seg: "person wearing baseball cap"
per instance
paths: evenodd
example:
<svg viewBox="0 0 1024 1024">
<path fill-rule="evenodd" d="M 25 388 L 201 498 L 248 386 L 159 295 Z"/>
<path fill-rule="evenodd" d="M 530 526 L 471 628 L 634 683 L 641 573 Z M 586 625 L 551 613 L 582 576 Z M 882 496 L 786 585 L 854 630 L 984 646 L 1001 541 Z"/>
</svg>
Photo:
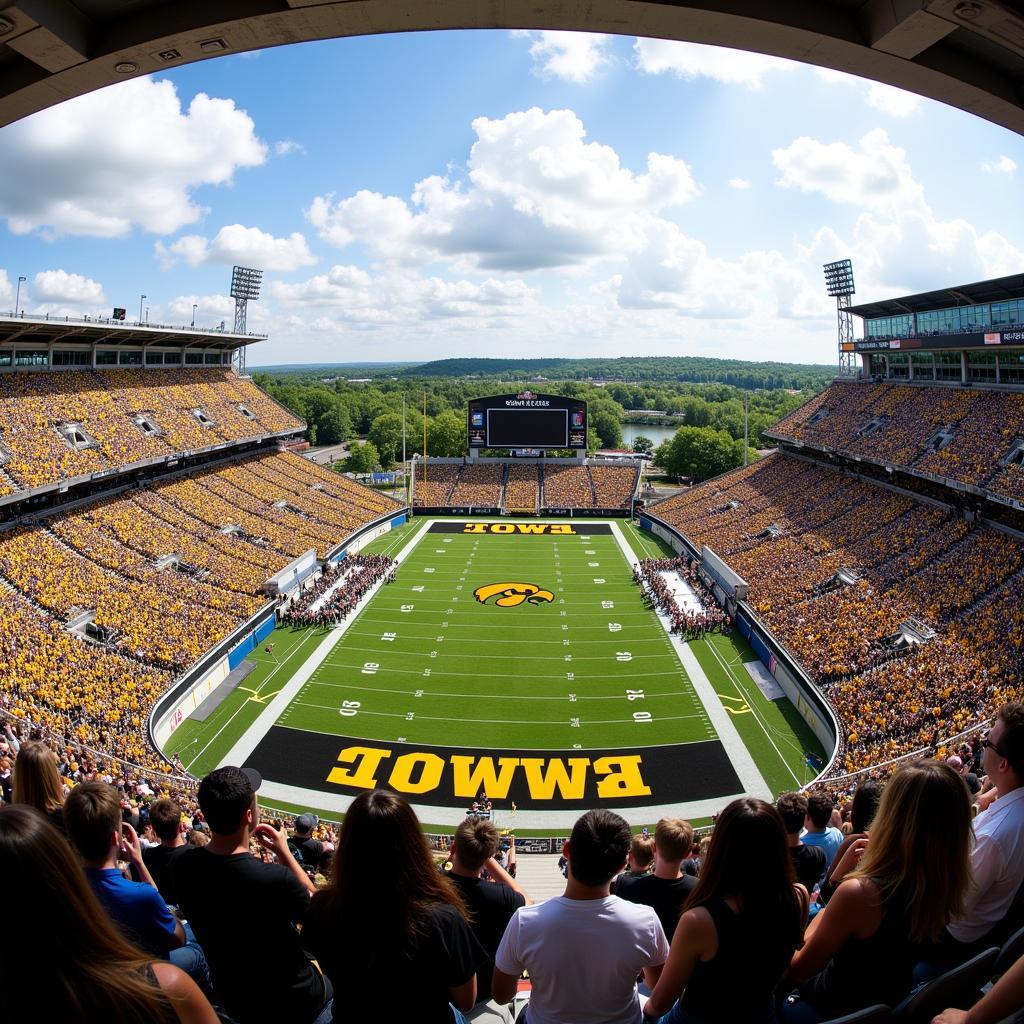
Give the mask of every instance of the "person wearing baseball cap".
<svg viewBox="0 0 1024 1024">
<path fill-rule="evenodd" d="M 226 766 L 209 773 L 198 786 L 198 801 L 212 838 L 206 846 L 189 849 L 174 861 L 172 868 L 180 906 L 206 953 L 215 997 L 239 1024 L 252 1024 L 276 1017 L 297 1024 L 330 1024 L 333 992 L 329 981 L 302 950 L 296 926 L 302 923 L 315 887 L 289 849 L 286 831 L 260 822 L 256 794 L 263 780 L 253 768 Z M 277 863 L 265 863 L 250 853 L 251 838 L 276 857 Z"/>
<path fill-rule="evenodd" d="M 314 814 L 308 812 L 298 816 L 295 821 L 293 835 L 289 842 L 289 846 L 299 863 L 307 873 L 315 874 L 322 871 L 325 856 L 334 852 L 334 844 L 316 839 L 313 834 L 319 825 L 319 818 Z"/>
</svg>

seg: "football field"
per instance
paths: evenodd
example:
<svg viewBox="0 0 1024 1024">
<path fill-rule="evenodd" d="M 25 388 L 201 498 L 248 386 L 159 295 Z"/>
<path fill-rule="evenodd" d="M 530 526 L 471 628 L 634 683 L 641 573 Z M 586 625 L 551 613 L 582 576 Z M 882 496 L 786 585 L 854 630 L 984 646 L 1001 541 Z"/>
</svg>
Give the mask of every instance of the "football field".
<svg viewBox="0 0 1024 1024">
<path fill-rule="evenodd" d="M 655 540 L 624 524 L 601 521 L 522 522 L 446 519 L 413 523 L 377 540 L 368 551 L 385 551 L 400 560 L 395 582 L 377 586 L 355 616 L 333 629 L 278 629 L 255 657 L 258 670 L 204 722 L 185 722 L 172 739 L 193 775 L 221 763 L 250 763 L 268 780 L 261 794 L 278 807 L 309 806 L 337 817 L 358 790 L 381 784 L 408 794 L 423 821 L 451 826 L 481 789 L 523 827 L 560 829 L 587 806 L 611 806 L 644 824 L 669 810 L 698 817 L 744 791 L 766 796 L 809 775 L 802 758 L 815 746 L 787 701 L 765 701 L 737 661 L 747 656 L 725 636 L 686 644 L 669 634 L 632 579 L 632 563 Z"/>
</svg>

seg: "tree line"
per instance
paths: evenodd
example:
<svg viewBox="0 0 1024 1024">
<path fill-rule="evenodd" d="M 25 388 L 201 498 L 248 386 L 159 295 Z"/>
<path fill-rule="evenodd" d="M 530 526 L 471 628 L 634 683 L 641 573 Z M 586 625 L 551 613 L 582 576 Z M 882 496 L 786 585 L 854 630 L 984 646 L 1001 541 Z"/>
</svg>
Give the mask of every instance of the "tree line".
<svg viewBox="0 0 1024 1024">
<path fill-rule="evenodd" d="M 470 399 L 523 390 L 522 380 L 445 377 L 407 377 L 402 374 L 357 381 L 337 376 L 337 368 L 300 368 L 254 374 L 254 382 L 306 421 L 311 445 L 335 445 L 361 437 L 365 443 L 352 446 L 347 471 L 362 472 L 388 468 L 402 460 L 404 400 L 405 455 L 423 451 L 426 425 L 426 453 L 432 457 L 459 457 L 467 452 L 466 411 Z M 656 461 L 668 474 L 701 479 L 743 463 L 745 403 L 751 449 L 770 444 L 761 434 L 817 391 L 817 386 L 795 394 L 789 387 L 749 391 L 724 383 L 702 384 L 674 379 L 601 384 L 567 379 L 547 383 L 532 382 L 529 388 L 587 401 L 589 417 L 588 448 L 622 448 L 622 419 L 636 410 L 653 410 L 682 417 L 685 425 L 657 451 Z"/>
</svg>

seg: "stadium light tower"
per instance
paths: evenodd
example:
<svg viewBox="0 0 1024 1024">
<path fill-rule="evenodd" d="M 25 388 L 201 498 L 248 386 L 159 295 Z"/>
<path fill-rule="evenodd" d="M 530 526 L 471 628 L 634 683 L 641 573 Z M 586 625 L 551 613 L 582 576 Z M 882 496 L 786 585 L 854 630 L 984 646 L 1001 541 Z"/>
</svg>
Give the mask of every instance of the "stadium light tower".
<svg viewBox="0 0 1024 1024">
<path fill-rule="evenodd" d="M 263 270 L 237 266 L 233 267 L 230 296 L 236 300 L 234 334 L 246 334 L 247 304 L 249 300 L 258 301 Z M 236 369 L 239 374 L 243 373 L 245 368 L 245 345 L 240 345 L 235 357 Z"/>
<path fill-rule="evenodd" d="M 246 334 L 247 304 L 250 300 L 254 301 L 258 300 L 263 270 L 234 266 L 232 274 L 230 296 L 236 300 L 234 328 L 234 334 Z"/>
<path fill-rule="evenodd" d="M 857 369 L 854 349 L 853 326 L 852 315 L 849 311 L 850 299 L 855 293 L 852 260 L 846 259 L 823 265 L 827 294 L 836 297 L 837 303 L 839 375 L 843 377 L 856 376 Z"/>
</svg>

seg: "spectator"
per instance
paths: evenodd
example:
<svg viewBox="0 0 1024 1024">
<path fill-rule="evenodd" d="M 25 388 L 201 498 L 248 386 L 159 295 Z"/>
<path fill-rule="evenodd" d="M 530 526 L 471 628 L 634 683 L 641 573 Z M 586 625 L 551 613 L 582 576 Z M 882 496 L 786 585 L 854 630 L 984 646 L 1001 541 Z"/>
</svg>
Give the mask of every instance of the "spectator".
<svg viewBox="0 0 1024 1024">
<path fill-rule="evenodd" d="M 833 798 L 825 792 L 814 792 L 808 798 L 808 805 L 805 823 L 806 830 L 801 838 L 805 846 L 821 848 L 825 855 L 825 867 L 831 864 L 836 851 L 843 841 L 842 832 L 830 824 L 833 808 Z M 818 881 L 824 880 L 824 869 Z"/>
<path fill-rule="evenodd" d="M 844 838 L 828 867 L 825 881 L 822 885 L 818 901 L 823 904 L 827 903 L 835 891 L 836 885 L 832 879 L 834 870 L 841 861 L 847 849 L 859 839 L 866 837 L 877 810 L 882 791 L 882 785 L 875 780 L 869 779 L 859 785 L 854 795 L 850 815 L 850 831 Z"/>
<path fill-rule="evenodd" d="M 468 909 L 473 932 L 488 956 L 488 962 L 477 971 L 477 1004 L 490 1000 L 495 953 L 510 919 L 517 909 L 533 903 L 511 875 L 502 868 L 496 859 L 500 836 L 495 825 L 490 821 L 470 816 L 457 827 L 451 849 L 451 870 L 448 876 L 460 893 Z M 490 882 L 482 877 L 485 869 Z"/>
<path fill-rule="evenodd" d="M 143 860 L 156 886 L 168 905 L 174 907 L 178 905 L 178 901 L 171 864 L 186 848 L 185 838 L 182 832 L 182 812 L 180 806 L 172 799 L 160 798 L 152 804 L 149 811 L 149 821 L 158 842 L 143 851 Z"/>
<path fill-rule="evenodd" d="M 217 1018 L 203 994 L 185 974 L 169 963 L 153 959 L 129 944 L 104 913 L 66 840 L 44 817 L 26 806 L 0 807 L 0 877 L 18 880 L 5 888 L 4 908 L 11 921 L 17 921 L 17 934 L 7 931 L 0 956 L 0 1019 L 8 1021 L 46 1020 L 139 1024 L 217 1024 Z"/>
<path fill-rule="evenodd" d="M 295 858 L 307 873 L 314 875 L 321 872 L 325 856 L 334 852 L 334 844 L 316 839 L 313 834 L 320 824 L 318 816 L 311 813 L 303 813 L 296 818 L 293 831 L 293 835 L 288 844 Z"/>
<path fill-rule="evenodd" d="M 655 857 L 655 843 L 654 838 L 647 834 L 645 829 L 644 833 L 632 836 L 627 857 L 626 870 L 613 881 L 611 890 L 614 895 L 622 895 L 619 889 L 620 884 L 628 884 L 631 880 L 645 876 L 649 873 Z"/>
<path fill-rule="evenodd" d="M 331 1018 L 332 989 L 329 982 L 304 953 L 295 927 L 305 916 L 314 887 L 289 850 L 285 830 L 258 823 L 256 792 L 262 780 L 253 770 L 227 766 L 214 770 L 200 782 L 198 801 L 212 837 L 206 847 L 191 848 L 174 860 L 173 876 L 180 907 L 191 924 L 208 958 L 214 993 L 239 1024 L 261 1024 L 274 1016 L 298 1024 L 327 1024 Z M 261 848 L 276 855 L 279 864 L 263 863 L 250 853 L 250 840 L 254 838 Z"/>
<path fill-rule="evenodd" d="M 617 878 L 614 893 L 627 901 L 652 907 L 657 915 L 667 938 L 674 934 L 681 908 L 687 897 L 697 884 L 696 877 L 684 873 L 681 866 L 692 846 L 694 833 L 689 823 L 678 818 L 662 818 L 657 824 L 653 838 L 654 852 L 654 871 L 639 876 L 626 873 Z"/>
<path fill-rule="evenodd" d="M 419 1024 L 449 1024 L 462 1021 L 461 1011 L 470 1011 L 476 1000 L 476 973 L 487 961 L 487 955 L 471 930 L 460 893 L 437 869 L 415 813 L 405 798 L 385 790 L 365 791 L 355 798 L 345 815 L 334 860 L 331 886 L 314 897 L 302 934 L 304 946 L 320 962 L 338 990 L 345 992 L 345 1004 L 334 1020 L 369 1020 L 380 1016 L 382 1001 L 410 996 L 416 999 L 415 1018 Z M 404 1018 L 404 1008 L 393 1017 Z"/>
<path fill-rule="evenodd" d="M 668 953 L 668 943 L 654 910 L 648 907 L 630 903 L 610 894 L 610 881 L 624 865 L 631 840 L 629 825 L 619 815 L 607 810 L 591 810 L 577 820 L 563 851 L 568 860 L 568 879 L 564 895 L 515 912 L 497 951 L 492 991 L 497 1003 L 509 1002 L 515 994 L 519 975 L 527 969 L 532 987 L 529 1015 L 530 1024 L 601 1020 L 605 1024 L 639 1024 L 641 1017 L 636 981 L 641 970 L 649 986 L 656 983 Z"/>
<path fill-rule="evenodd" d="M 88 879 L 98 899 L 129 940 L 155 956 L 166 957 L 205 989 L 209 983 L 208 969 L 203 951 L 191 933 L 172 913 L 157 889 L 144 863 L 141 843 L 132 825 L 122 820 L 122 811 L 116 788 L 105 782 L 88 782 L 80 785 L 71 793 L 65 805 L 66 827 L 71 841 L 83 859 Z M 118 856 L 127 860 L 141 881 L 125 879 L 118 868 Z"/>
<path fill-rule="evenodd" d="M 877 1003 L 896 1005 L 909 991 L 913 966 L 923 944 L 936 942 L 948 921 L 961 914 L 970 878 L 969 853 L 971 810 L 967 791 L 958 775 L 946 765 L 931 760 L 907 764 L 888 781 L 869 838 L 855 841 L 833 875 L 840 883 L 831 901 L 809 926 L 805 943 L 793 959 L 789 977 L 800 985 L 798 997 L 792 997 L 784 1010 L 787 1023 L 815 1021 Z"/>
<path fill-rule="evenodd" d="M 14 764 L 12 793 L 13 803 L 32 806 L 45 815 L 60 830 L 64 830 L 63 814 L 64 790 L 57 769 L 57 761 L 49 747 L 40 742 L 27 742 L 22 744 Z"/>
<path fill-rule="evenodd" d="M 801 840 L 800 834 L 808 814 L 808 799 L 803 793 L 789 792 L 780 796 L 776 804 L 783 821 L 786 832 L 790 855 L 793 863 L 796 879 L 811 892 L 824 874 L 826 867 L 826 855 L 824 849 L 819 846 L 808 845 Z"/>
<path fill-rule="evenodd" d="M 972 883 L 965 902 L 964 911 L 949 924 L 948 931 L 953 962 L 962 962 L 991 945 L 1000 945 L 1023 921 L 1006 919 L 1024 882 L 1024 703 L 1010 703 L 1001 707 L 984 743 L 983 768 L 998 792 L 997 801 L 973 820 L 974 843 L 971 853 Z"/>
<path fill-rule="evenodd" d="M 735 1024 L 775 1024 L 774 993 L 800 941 L 809 901 L 807 890 L 795 880 L 784 824 L 776 808 L 762 800 L 742 798 L 729 804 L 717 820 L 706 862 L 675 929 L 667 964 L 644 1010 L 645 1018 L 658 1018 L 664 1024 Z"/>
</svg>

